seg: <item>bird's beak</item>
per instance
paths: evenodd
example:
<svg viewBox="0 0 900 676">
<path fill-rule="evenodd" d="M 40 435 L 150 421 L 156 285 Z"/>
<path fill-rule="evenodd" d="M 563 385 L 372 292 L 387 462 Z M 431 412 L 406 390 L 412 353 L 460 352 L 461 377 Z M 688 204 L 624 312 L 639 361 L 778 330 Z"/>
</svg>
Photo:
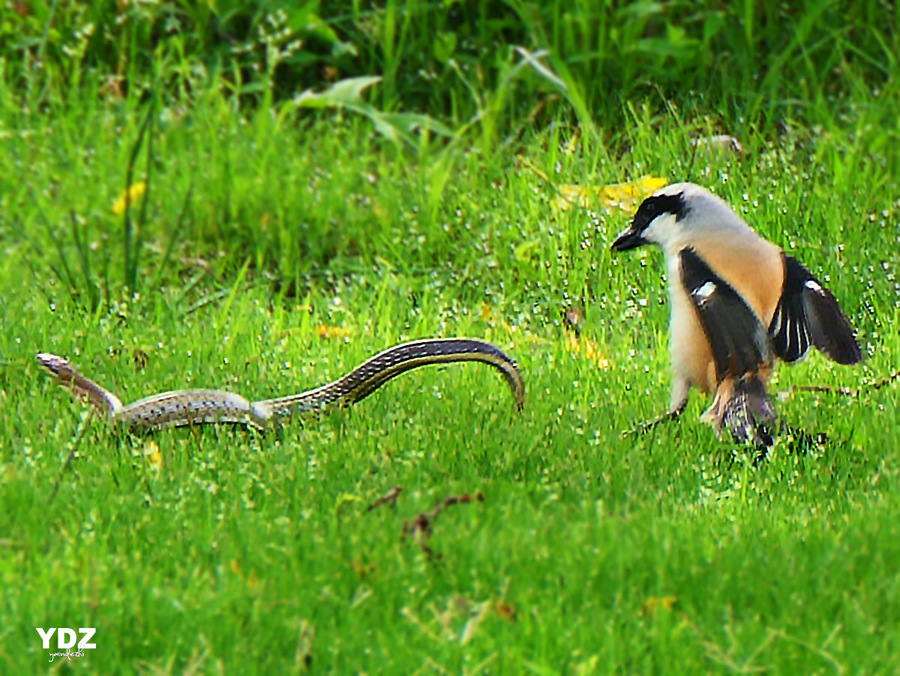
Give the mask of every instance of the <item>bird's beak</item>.
<svg viewBox="0 0 900 676">
<path fill-rule="evenodd" d="M 648 243 L 633 226 L 621 233 L 613 243 L 611 247 L 612 251 L 624 251 L 636 248 Z"/>
</svg>

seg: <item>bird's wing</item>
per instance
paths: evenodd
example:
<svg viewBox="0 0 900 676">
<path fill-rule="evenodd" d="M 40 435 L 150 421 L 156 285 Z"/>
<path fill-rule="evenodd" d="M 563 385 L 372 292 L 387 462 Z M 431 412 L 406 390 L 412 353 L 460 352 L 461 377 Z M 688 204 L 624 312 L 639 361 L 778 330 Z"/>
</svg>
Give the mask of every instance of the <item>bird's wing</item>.
<svg viewBox="0 0 900 676">
<path fill-rule="evenodd" d="M 768 330 L 773 342 L 776 355 L 785 361 L 792 362 L 802 359 L 813 345 L 829 358 L 840 364 L 854 364 L 862 360 L 862 355 L 849 322 L 831 292 L 804 266 L 792 257 L 784 255 L 785 279 L 781 298 Z"/>
<path fill-rule="evenodd" d="M 725 377 L 740 377 L 748 373 L 757 373 L 761 367 L 771 365 L 772 353 L 769 337 L 760 319 L 740 294 L 716 274 L 692 248 L 685 248 L 679 254 L 680 259 L 681 281 L 698 314 L 699 319 L 710 345 L 716 367 L 717 381 L 721 382 Z"/>
</svg>

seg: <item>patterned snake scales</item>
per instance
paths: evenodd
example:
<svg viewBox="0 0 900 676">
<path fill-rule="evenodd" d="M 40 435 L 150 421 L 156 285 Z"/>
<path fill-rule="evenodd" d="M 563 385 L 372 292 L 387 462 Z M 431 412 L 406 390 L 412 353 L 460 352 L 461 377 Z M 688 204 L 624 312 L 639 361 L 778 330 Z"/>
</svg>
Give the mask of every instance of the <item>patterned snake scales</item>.
<svg viewBox="0 0 900 676">
<path fill-rule="evenodd" d="M 525 397 L 524 382 L 516 363 L 500 349 L 490 343 L 468 338 L 422 340 L 405 343 L 383 351 L 344 376 L 328 384 L 302 393 L 274 399 L 252 402 L 237 394 L 213 390 L 184 390 L 160 393 L 124 406 L 117 396 L 86 377 L 64 358 L 48 353 L 37 354 L 37 361 L 66 386 L 71 387 L 76 395 L 85 397 L 114 423 L 133 430 L 155 430 L 171 427 L 215 423 L 234 423 L 264 430 L 281 418 L 332 408 L 344 408 L 361 400 L 399 374 L 424 365 L 468 361 L 479 361 L 494 367 L 502 373 L 514 397 L 518 409 L 522 409 Z"/>
</svg>

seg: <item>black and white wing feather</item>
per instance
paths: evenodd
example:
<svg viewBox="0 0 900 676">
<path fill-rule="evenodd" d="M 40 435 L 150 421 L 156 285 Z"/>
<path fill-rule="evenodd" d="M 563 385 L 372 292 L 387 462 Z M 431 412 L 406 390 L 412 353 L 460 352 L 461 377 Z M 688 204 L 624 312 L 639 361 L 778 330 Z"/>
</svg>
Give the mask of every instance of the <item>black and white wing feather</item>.
<svg viewBox="0 0 900 676">
<path fill-rule="evenodd" d="M 726 377 L 738 378 L 749 373 L 755 373 L 772 362 L 772 351 L 769 337 L 760 319 L 739 293 L 717 275 L 697 254 L 692 248 L 685 248 L 679 253 L 682 283 L 697 312 L 712 351 L 715 363 L 718 383 Z"/>
<path fill-rule="evenodd" d="M 833 295 L 808 269 L 792 257 L 784 255 L 785 269 L 785 280 L 781 299 L 774 315 L 768 331 L 772 339 L 776 355 L 788 363 L 804 358 L 812 345 L 835 362 L 846 365 L 858 363 L 863 358 L 850 324 Z"/>
</svg>

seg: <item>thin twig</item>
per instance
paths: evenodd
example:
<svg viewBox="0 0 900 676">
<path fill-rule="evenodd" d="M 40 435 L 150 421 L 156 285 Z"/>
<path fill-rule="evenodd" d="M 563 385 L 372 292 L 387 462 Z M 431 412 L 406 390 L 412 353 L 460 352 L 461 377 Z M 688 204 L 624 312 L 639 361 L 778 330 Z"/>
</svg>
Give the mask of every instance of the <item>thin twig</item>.
<svg viewBox="0 0 900 676">
<path fill-rule="evenodd" d="M 403 489 L 403 488 L 400 484 L 392 488 L 385 494 L 367 507 L 366 512 L 370 512 L 380 506 L 389 503 L 393 506 L 396 502 L 399 495 Z"/>
<path fill-rule="evenodd" d="M 432 535 L 434 522 L 439 514 L 450 506 L 475 501 L 484 502 L 484 494 L 478 490 L 474 495 L 467 493 L 456 496 L 448 496 L 428 512 L 421 513 L 411 520 L 404 522 L 403 531 L 403 536 L 416 538 L 420 546 L 430 559 L 435 552 L 426 544 L 427 539 Z"/>
<path fill-rule="evenodd" d="M 686 407 L 686 400 L 679 408 L 670 411 L 642 424 L 635 428 L 626 431 L 621 434 L 620 438 L 626 438 L 632 436 L 641 435 L 653 429 L 661 424 L 678 419 L 684 411 Z"/>
<path fill-rule="evenodd" d="M 814 385 L 806 385 L 792 386 L 779 394 L 779 398 L 783 399 L 787 399 L 795 392 L 825 392 L 845 396 L 858 397 L 863 394 L 881 389 L 900 379 L 900 370 L 888 377 L 864 387 L 855 389 L 851 388 Z"/>
</svg>

